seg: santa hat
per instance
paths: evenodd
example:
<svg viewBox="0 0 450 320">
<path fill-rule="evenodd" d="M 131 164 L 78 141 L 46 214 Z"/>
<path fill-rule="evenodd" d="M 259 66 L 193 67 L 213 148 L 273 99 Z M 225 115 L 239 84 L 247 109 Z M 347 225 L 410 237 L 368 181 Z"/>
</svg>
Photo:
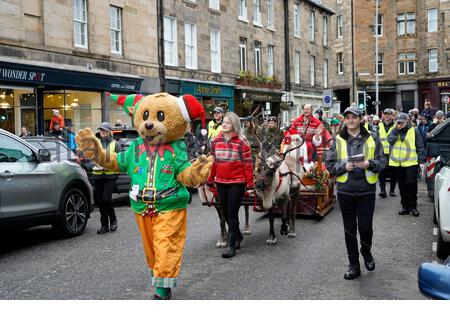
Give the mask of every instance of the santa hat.
<svg viewBox="0 0 450 320">
<path fill-rule="evenodd" d="M 123 106 L 124 111 L 133 119 L 139 104 L 143 97 L 144 96 L 139 94 L 123 95 L 117 95 L 111 94 L 107 92 L 106 95 L 108 96 L 119 105 Z"/>
<path fill-rule="evenodd" d="M 184 119 L 186 122 L 190 122 L 195 119 L 201 119 L 202 125 L 202 135 L 205 131 L 205 112 L 203 107 L 197 99 L 193 95 L 185 94 L 187 95 L 180 96 L 177 100 L 178 105 L 180 109 Z"/>
</svg>

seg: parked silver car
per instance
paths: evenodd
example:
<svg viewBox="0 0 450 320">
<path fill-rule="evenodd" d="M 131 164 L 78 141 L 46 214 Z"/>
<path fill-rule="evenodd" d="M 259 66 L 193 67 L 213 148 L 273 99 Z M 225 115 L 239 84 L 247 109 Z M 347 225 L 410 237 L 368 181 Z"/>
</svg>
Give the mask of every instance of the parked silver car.
<svg viewBox="0 0 450 320">
<path fill-rule="evenodd" d="M 64 236 L 76 236 L 81 234 L 84 230 L 93 207 L 93 196 L 92 189 L 85 172 L 77 163 L 65 160 L 58 161 L 58 159 L 52 161 L 50 151 L 46 149 L 38 149 L 22 139 L 0 128 L 0 228 L 4 229 L 21 228 L 50 224 Z"/>
</svg>

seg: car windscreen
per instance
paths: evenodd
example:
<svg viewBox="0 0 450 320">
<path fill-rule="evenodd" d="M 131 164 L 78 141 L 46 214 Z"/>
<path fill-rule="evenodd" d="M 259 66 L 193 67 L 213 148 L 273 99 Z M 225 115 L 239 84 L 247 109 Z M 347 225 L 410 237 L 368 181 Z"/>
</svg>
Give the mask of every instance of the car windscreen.
<svg viewBox="0 0 450 320">
<path fill-rule="evenodd" d="M 51 154 L 53 161 L 56 157 L 57 159 L 55 160 L 65 160 L 70 159 L 76 157 L 72 153 L 64 144 L 60 143 L 59 142 L 52 139 L 45 139 L 37 141 L 38 140 L 31 140 L 27 139 L 27 142 L 39 149 L 43 148 L 49 150 Z"/>
</svg>

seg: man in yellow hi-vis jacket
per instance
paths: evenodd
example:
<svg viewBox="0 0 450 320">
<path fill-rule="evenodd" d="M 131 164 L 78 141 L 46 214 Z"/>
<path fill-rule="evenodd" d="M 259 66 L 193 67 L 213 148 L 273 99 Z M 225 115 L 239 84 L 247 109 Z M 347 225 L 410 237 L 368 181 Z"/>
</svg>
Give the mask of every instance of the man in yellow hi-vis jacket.
<svg viewBox="0 0 450 320">
<path fill-rule="evenodd" d="M 408 115 L 404 113 L 399 113 L 396 118 L 396 125 L 387 138 L 390 146 L 390 153 L 389 166 L 394 168 L 400 190 L 402 210 L 398 213 L 401 215 L 411 214 L 414 216 L 419 216 L 419 212 L 417 209 L 417 198 L 418 174 L 419 164 L 423 173 L 424 163 L 426 158 L 426 154 L 422 139 L 417 129 L 411 126 L 408 122 Z"/>
</svg>

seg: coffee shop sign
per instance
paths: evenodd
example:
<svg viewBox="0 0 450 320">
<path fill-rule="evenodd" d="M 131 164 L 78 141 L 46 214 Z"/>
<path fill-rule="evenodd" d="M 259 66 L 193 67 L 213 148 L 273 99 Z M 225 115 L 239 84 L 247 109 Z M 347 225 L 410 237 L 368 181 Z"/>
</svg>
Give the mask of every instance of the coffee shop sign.
<svg viewBox="0 0 450 320">
<path fill-rule="evenodd" d="M 28 71 L 20 70 L 5 68 L 0 68 L 0 74 L 3 79 L 19 80 L 26 81 L 34 81 L 43 82 L 46 73 Z"/>
</svg>

